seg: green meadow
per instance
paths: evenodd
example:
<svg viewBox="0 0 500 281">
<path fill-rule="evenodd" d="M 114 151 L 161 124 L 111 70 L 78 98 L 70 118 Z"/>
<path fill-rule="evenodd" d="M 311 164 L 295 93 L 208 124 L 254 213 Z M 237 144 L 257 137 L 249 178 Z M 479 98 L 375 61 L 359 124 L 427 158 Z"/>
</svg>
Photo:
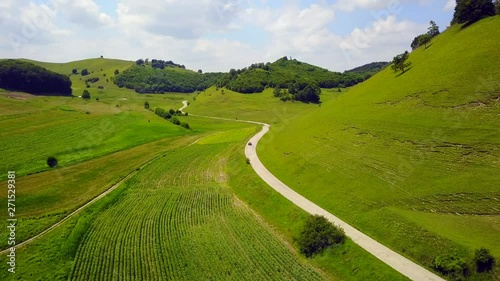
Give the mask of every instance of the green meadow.
<svg viewBox="0 0 500 281">
<path fill-rule="evenodd" d="M 321 109 L 291 119 L 284 128 L 274 127 L 258 149 L 263 162 L 275 175 L 304 196 L 352 224 L 374 238 L 406 256 L 429 267 L 436 255 L 454 253 L 469 260 L 477 248 L 484 247 L 490 250 L 496 258 L 500 257 L 500 186 L 500 153 L 500 91 L 498 62 L 500 58 L 498 43 L 500 18 L 496 16 L 464 29 L 454 26 L 433 40 L 431 47 L 417 49 L 409 56 L 413 66 L 403 75 L 397 75 L 388 68 L 364 83 L 322 105 Z M 471 276 L 477 279 L 494 277 L 488 276 Z"/>
<path fill-rule="evenodd" d="M 183 122 L 189 122 L 191 130 L 176 126 L 143 107 L 146 100 L 152 108 L 177 109 L 188 99 L 195 110 L 196 101 L 222 94 L 213 88 L 201 93 L 185 94 L 140 95 L 130 90 L 119 88 L 103 79 L 87 88 L 79 75 L 71 75 L 74 96 L 79 96 L 84 89 L 89 89 L 92 98 L 87 101 L 77 97 L 47 97 L 0 91 L 0 127 L 3 162 L 1 170 L 16 170 L 16 217 L 18 221 L 16 232 L 17 244 L 40 233 L 124 179 L 129 178 L 114 191 L 32 243 L 16 250 L 16 275 L 1 270 L 0 280 L 145 280 L 149 279 L 282 280 L 364 280 L 372 276 L 387 280 L 406 280 L 402 276 L 348 240 L 345 245 L 332 249 L 312 259 L 306 259 L 297 252 L 294 239 L 299 232 L 306 214 L 267 187 L 246 163 L 242 152 L 247 140 L 260 129 L 257 125 L 192 116 L 177 117 Z M 241 99 L 241 115 L 230 117 L 267 121 L 271 115 L 275 123 L 318 110 L 320 106 L 297 103 L 284 103 L 272 97 L 272 92 L 267 91 L 260 96 L 245 96 L 226 90 L 233 99 Z M 130 62 L 102 59 L 93 59 L 65 64 L 34 63 L 60 73 L 69 74 L 74 69 L 87 68 L 92 75 L 112 78 L 115 69 L 123 70 L 130 66 Z M 216 109 L 214 100 L 213 113 L 209 107 L 203 107 L 203 115 L 223 115 L 225 108 Z M 58 167 L 50 169 L 46 163 L 48 155 L 58 158 Z M 7 174 L 0 176 L 1 184 L 7 185 Z M 7 192 L 1 192 L 0 201 L 7 201 Z M 2 250 L 8 248 L 6 240 L 0 242 Z M 332 91 L 328 97 L 334 99 L 340 94 Z M 6 265 L 7 257 L 2 254 L 0 262 Z M 262 103 L 262 112 L 254 111 Z M 0 234 L 5 237 L 7 233 L 5 229 Z M 0 217 L 5 222 L 7 213 Z"/>
</svg>

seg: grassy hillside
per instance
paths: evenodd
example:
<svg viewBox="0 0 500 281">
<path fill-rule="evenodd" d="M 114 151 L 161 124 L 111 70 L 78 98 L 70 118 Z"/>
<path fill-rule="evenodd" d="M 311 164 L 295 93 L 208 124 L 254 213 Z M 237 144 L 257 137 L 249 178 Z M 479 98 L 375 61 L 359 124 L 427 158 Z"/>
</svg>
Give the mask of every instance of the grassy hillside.
<svg viewBox="0 0 500 281">
<path fill-rule="evenodd" d="M 206 99 L 215 105 L 225 97 L 240 101 L 241 117 L 259 118 L 279 122 L 310 110 L 317 110 L 319 106 L 296 103 L 285 103 L 273 98 L 270 90 L 255 103 L 239 93 L 217 91 L 214 87 L 198 95 L 188 94 L 139 95 L 132 90 L 119 88 L 111 82 L 116 68 L 122 72 L 133 63 L 103 59 L 93 59 L 65 64 L 34 63 L 65 75 L 77 69 L 79 73 L 85 68 L 91 73 L 87 76 L 71 75 L 75 95 L 88 88 L 92 97 L 88 101 L 77 97 L 40 97 L 22 93 L 0 90 L 0 139 L 4 160 L 1 165 L 4 171 L 16 170 L 16 198 L 18 226 L 15 237 L 18 243 L 38 234 L 103 192 L 128 175 L 133 176 L 112 193 L 30 245 L 16 249 L 16 276 L 5 271 L 0 273 L 0 280 L 106 280 L 120 271 L 120 278 L 165 279 L 191 279 L 207 275 L 215 279 L 259 279 L 264 280 L 287 279 L 365 280 L 375 271 L 380 280 L 405 280 L 402 276 L 372 257 L 350 241 L 311 260 L 306 260 L 295 251 L 293 235 L 300 230 L 305 213 L 274 194 L 274 200 L 261 200 L 254 210 L 246 206 L 256 198 L 253 193 L 265 194 L 271 192 L 252 171 L 241 154 L 248 138 L 257 131 L 257 125 L 187 116 L 177 117 L 183 122 L 189 122 L 192 129 L 188 130 L 175 126 L 143 107 L 146 100 L 152 108 L 179 108 L 183 100 Z M 49 169 L 45 162 L 49 154 L 60 160 L 56 169 Z M 88 77 L 101 79 L 87 88 L 85 82 Z M 268 206 L 279 202 L 280 208 L 268 213 Z M 0 183 L 7 186 L 6 174 L 1 174 Z M 7 191 L 0 193 L 0 200 L 7 201 Z M 283 226 L 292 217 L 295 223 Z M 0 234 L 6 237 L 8 229 L 3 229 Z M 327 94 L 328 100 L 339 94 Z M 4 255 L 0 260 L 5 263 L 8 258 Z M 0 244 L 2 249 L 7 246 L 5 241 Z M 258 115 L 252 110 L 261 108 Z M 5 213 L 0 219 L 8 219 Z"/>
<path fill-rule="evenodd" d="M 225 87 L 231 90 L 242 93 L 260 93 L 269 87 L 287 89 L 293 95 L 299 94 L 297 92 L 303 91 L 308 86 L 326 88 L 342 88 L 354 85 L 365 80 L 364 75 L 356 73 L 344 73 L 332 72 L 322 68 L 306 63 L 284 57 L 272 63 L 266 63 L 254 64 L 247 68 L 236 70 L 233 69 L 220 80 L 217 85 L 219 87 Z M 309 101 L 309 100 L 296 99 L 296 100 Z"/>
<path fill-rule="evenodd" d="M 366 82 L 324 104 L 321 108 L 291 120 L 286 127 L 271 127 L 271 133 L 263 139 L 264 144 L 258 147 L 259 154 L 264 163 L 278 178 L 314 202 L 351 223 L 373 237 L 401 253 L 429 267 L 436 256 L 446 253 L 454 253 L 470 261 L 475 248 L 486 247 L 500 260 L 500 172 L 500 78 L 498 39 L 500 35 L 500 17 L 495 16 L 463 29 L 455 25 L 433 40 L 431 47 L 418 49 L 411 54 L 412 68 L 403 75 L 396 74 L 387 68 Z M 470 279 L 483 280 L 500 277 L 473 274 Z"/>
</svg>

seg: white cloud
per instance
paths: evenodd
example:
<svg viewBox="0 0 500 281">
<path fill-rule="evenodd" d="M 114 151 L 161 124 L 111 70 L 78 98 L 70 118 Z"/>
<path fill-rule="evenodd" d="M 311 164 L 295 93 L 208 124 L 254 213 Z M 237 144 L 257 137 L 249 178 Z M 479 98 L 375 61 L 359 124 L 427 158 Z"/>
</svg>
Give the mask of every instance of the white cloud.
<svg viewBox="0 0 500 281">
<path fill-rule="evenodd" d="M 447 0 L 446 4 L 443 9 L 445 10 L 443 11 L 453 11 L 456 5 L 456 0 Z"/>
<path fill-rule="evenodd" d="M 381 19 L 374 22 L 363 29 L 357 28 L 352 31 L 351 34 L 343 39 L 339 46 L 342 49 L 349 66 L 354 67 L 364 61 L 368 63 L 373 53 L 386 60 L 395 55 L 409 49 L 409 45 L 416 34 L 420 34 L 422 30 L 426 30 L 426 25 L 417 24 L 409 21 L 397 21 L 396 16 L 390 16 L 385 19 Z"/>
<path fill-rule="evenodd" d="M 111 26 L 113 23 L 113 19 L 108 15 L 100 11 L 100 7 L 92 0 L 58 0 L 61 6 L 61 12 L 66 15 L 70 22 L 90 28 L 105 27 Z"/>
<path fill-rule="evenodd" d="M 199 38 L 209 32 L 230 30 L 236 27 L 232 22 L 238 16 L 239 6 L 237 1 L 228 1 L 225 3 L 218 0 L 203 0 L 205 1 L 193 0 L 176 1 L 170 0 L 159 1 L 151 0 L 117 0 L 117 12 L 119 21 L 122 28 L 126 30 L 135 29 L 141 29 L 154 34 L 175 37 L 173 38 L 190 39 Z"/>
</svg>

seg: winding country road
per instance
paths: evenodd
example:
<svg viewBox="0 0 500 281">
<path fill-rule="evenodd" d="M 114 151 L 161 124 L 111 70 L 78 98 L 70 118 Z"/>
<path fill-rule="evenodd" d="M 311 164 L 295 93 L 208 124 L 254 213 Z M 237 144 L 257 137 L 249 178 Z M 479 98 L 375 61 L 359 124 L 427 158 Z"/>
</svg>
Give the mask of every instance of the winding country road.
<svg viewBox="0 0 500 281">
<path fill-rule="evenodd" d="M 245 155 L 250 161 L 252 167 L 255 171 L 266 183 L 283 196 L 310 214 L 323 216 L 333 223 L 343 228 L 347 236 L 357 244 L 377 258 L 405 276 L 412 280 L 438 280 L 443 281 L 445 280 L 406 258 L 371 238 L 322 208 L 310 201 L 287 186 L 266 169 L 258 157 L 256 150 L 258 144 L 260 140 L 270 129 L 270 125 L 263 123 L 251 121 L 229 119 L 196 115 L 191 116 L 204 117 L 214 119 L 243 122 L 262 125 L 263 129 L 249 140 L 253 145 L 246 145 L 245 150 Z M 183 111 L 188 105 L 188 101 L 183 101 L 183 107 L 179 110 Z"/>
</svg>

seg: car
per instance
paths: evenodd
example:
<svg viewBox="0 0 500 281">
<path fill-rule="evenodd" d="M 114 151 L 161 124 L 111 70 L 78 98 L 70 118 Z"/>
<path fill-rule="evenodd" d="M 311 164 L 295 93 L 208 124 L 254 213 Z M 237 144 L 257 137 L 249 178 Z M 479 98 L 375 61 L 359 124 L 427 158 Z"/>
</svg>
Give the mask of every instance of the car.
<svg viewBox="0 0 500 281">
<path fill-rule="evenodd" d="M 249 142 L 248 145 L 251 146 L 252 146 L 252 142 Z"/>
</svg>

